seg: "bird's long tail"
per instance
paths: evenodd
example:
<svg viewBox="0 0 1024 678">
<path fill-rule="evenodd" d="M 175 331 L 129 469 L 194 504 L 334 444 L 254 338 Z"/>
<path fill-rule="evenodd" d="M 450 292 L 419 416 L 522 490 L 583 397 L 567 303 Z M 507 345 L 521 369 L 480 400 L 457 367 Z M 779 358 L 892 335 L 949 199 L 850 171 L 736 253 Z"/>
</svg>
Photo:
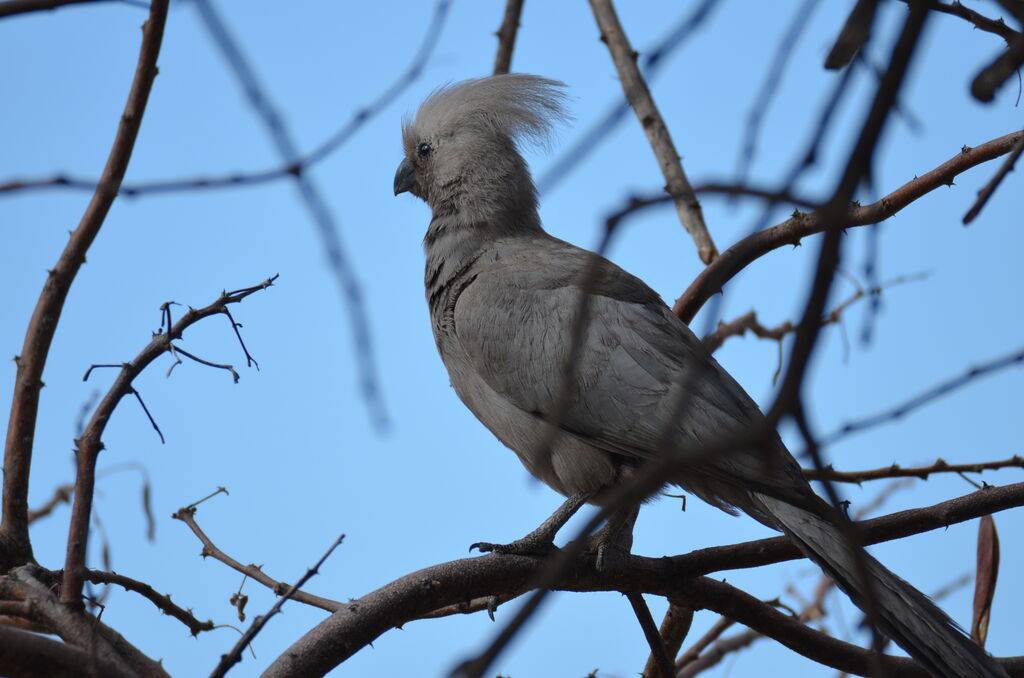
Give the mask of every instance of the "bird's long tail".
<svg viewBox="0 0 1024 678">
<path fill-rule="evenodd" d="M 978 645 L 965 635 L 958 625 L 926 596 L 865 553 L 864 564 L 869 574 L 877 625 L 881 631 L 895 642 L 933 674 L 947 678 L 1007 678 L 1007 672 Z M 778 527 L 794 540 L 802 552 L 821 567 L 852 600 L 863 609 L 864 597 L 860 591 L 857 563 L 846 538 L 836 526 L 815 514 L 766 495 L 755 494 L 754 498 L 762 510 L 774 518 Z"/>
</svg>

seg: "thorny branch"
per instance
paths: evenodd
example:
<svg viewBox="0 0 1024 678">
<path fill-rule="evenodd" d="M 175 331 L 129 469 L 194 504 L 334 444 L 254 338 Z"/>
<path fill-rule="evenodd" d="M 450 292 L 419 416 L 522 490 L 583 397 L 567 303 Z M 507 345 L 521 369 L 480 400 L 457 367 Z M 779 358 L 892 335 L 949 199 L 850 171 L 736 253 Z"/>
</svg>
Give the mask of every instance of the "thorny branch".
<svg viewBox="0 0 1024 678">
<path fill-rule="evenodd" d="M 85 580 L 98 584 L 117 585 L 129 591 L 135 592 L 147 599 L 163 613 L 176 619 L 187 627 L 192 635 L 196 636 L 201 632 L 211 630 L 215 628 L 213 621 L 200 621 L 188 610 L 184 609 L 172 602 L 170 595 L 159 593 L 148 584 L 116 573 L 89 569 L 83 574 Z"/>
<path fill-rule="evenodd" d="M 710 297 L 722 290 L 723 286 L 748 265 L 770 251 L 786 245 L 799 245 L 802 238 L 824 231 L 826 226 L 822 210 L 809 213 L 797 212 L 786 221 L 746 237 L 722 253 L 717 260 L 702 271 L 673 306 L 673 311 L 686 322 L 690 322 Z M 838 217 L 836 223 L 843 228 L 867 225 L 880 222 L 892 216 L 917 199 L 943 185 L 951 185 L 957 175 L 975 166 L 1011 152 L 1024 135 L 1024 131 L 1018 131 L 995 139 L 973 148 L 965 146 L 959 153 L 938 167 L 908 182 L 879 200 L 868 205 L 850 204 Z M 645 203 L 633 208 L 632 204 L 614 215 L 620 219 L 651 203 Z"/>
<path fill-rule="evenodd" d="M 214 544 L 212 540 L 208 537 L 195 520 L 195 504 L 181 509 L 172 514 L 172 518 L 182 521 L 188 526 L 201 542 L 203 547 L 200 555 L 204 557 L 210 556 L 268 588 L 280 597 L 288 590 L 289 585 L 283 582 L 275 580 L 264 573 L 261 567 L 256 565 L 244 565 L 226 554 Z M 290 597 L 299 602 L 331 612 L 335 612 L 344 609 L 345 605 L 339 602 L 310 594 L 300 590 L 293 593 Z"/>
<path fill-rule="evenodd" d="M 278 612 L 286 601 L 293 597 L 306 582 L 318 573 L 320 568 L 344 539 L 345 535 L 341 534 L 331 545 L 312 568 L 311 568 L 282 594 L 267 613 L 256 617 L 251 625 L 228 653 L 222 656 L 221 660 L 211 674 L 211 678 L 222 678 L 233 665 L 241 660 L 241 655 L 243 651 L 271 618 Z"/>
<path fill-rule="evenodd" d="M 788 618 L 762 602 L 708 580 L 692 579 L 723 570 L 755 567 L 804 557 L 787 537 L 774 538 L 702 549 L 683 555 L 656 559 L 630 555 L 609 564 L 605 571 L 597 572 L 592 557 L 580 557 L 551 585 L 554 589 L 579 591 L 612 590 L 667 596 L 698 609 L 711 609 L 792 646 L 793 638 L 801 639 L 801 646 L 793 648 L 810 658 L 845 670 L 862 671 L 867 665 L 867 651 L 849 646 L 800 625 L 776 623 Z M 296 677 L 323 674 L 385 632 L 441 608 L 490 595 L 519 595 L 537 586 L 537 577 L 548 570 L 545 559 L 494 554 L 437 565 L 405 576 L 351 603 L 307 633 L 268 668 L 264 678 Z M 901 512 L 859 523 L 866 544 L 898 539 L 947 526 L 1024 504 L 1024 482 L 1000 487 L 990 487 L 933 506 Z M 1002 660 L 1013 669 L 1024 672 L 1024 660 Z M 909 660 L 890 665 L 913 671 L 915 664 Z"/>
<path fill-rule="evenodd" d="M 239 303 L 252 294 L 270 287 L 276 279 L 276 275 L 258 285 L 230 292 L 223 292 L 216 301 L 200 309 L 191 308 L 175 323 L 164 332 L 155 334 L 149 344 L 131 361 L 122 365 L 114 382 L 94 412 L 87 426 L 76 442 L 77 471 L 61 598 L 63 602 L 75 605 L 80 604 L 85 558 L 95 481 L 95 469 L 98 456 L 103 447 L 102 436 L 111 416 L 123 397 L 134 392 L 133 381 L 142 371 L 162 354 L 177 349 L 172 342 L 181 339 L 185 330 L 204 318 L 225 313 L 227 305 Z"/>
<path fill-rule="evenodd" d="M 28 534 L 28 512 L 27 499 L 30 470 L 43 370 L 68 292 L 117 195 L 129 163 L 157 71 L 156 64 L 162 41 L 169 1 L 153 0 L 145 25 L 135 74 L 110 152 L 98 185 L 78 225 L 53 269 L 49 273 L 27 329 L 21 354 L 18 360 L 5 448 L 2 508 L 3 517 L 0 526 L 0 572 L 32 560 L 32 551 Z"/>
<path fill-rule="evenodd" d="M 611 0 L 589 0 L 600 31 L 602 41 L 606 43 L 617 71 L 626 98 L 638 118 L 659 165 L 666 182 L 665 191 L 671 196 L 681 223 L 693 239 L 700 258 L 705 264 L 709 264 L 719 255 L 705 224 L 701 206 L 681 164 L 680 157 L 663 118 L 644 79 L 637 62 L 637 55 L 632 48 L 620 22 Z"/>
<path fill-rule="evenodd" d="M 716 330 L 703 339 L 706 348 L 711 352 L 717 351 L 729 337 L 742 336 L 749 331 L 759 338 L 780 341 L 786 336 L 796 331 L 796 326 L 788 320 L 773 327 L 766 327 L 759 321 L 756 311 L 752 310 L 728 322 L 720 321 Z M 923 275 L 916 276 L 902 276 L 874 288 L 866 289 L 858 285 L 856 291 L 826 314 L 821 321 L 822 325 L 841 323 L 843 313 L 856 302 L 867 297 L 880 295 L 885 289 L 914 280 L 922 279 Z"/>
<path fill-rule="evenodd" d="M 937 459 L 932 465 L 917 467 L 903 467 L 895 463 L 888 467 L 861 471 L 837 471 L 830 464 L 821 469 L 804 469 L 804 476 L 809 480 L 822 480 L 826 478 L 834 482 L 861 483 L 867 481 L 890 478 L 912 478 L 927 479 L 930 475 L 940 473 L 981 473 L 987 470 L 997 470 L 1007 468 L 1024 468 L 1024 457 L 1016 455 L 1004 460 L 966 464 L 950 464 L 942 459 Z"/>
</svg>

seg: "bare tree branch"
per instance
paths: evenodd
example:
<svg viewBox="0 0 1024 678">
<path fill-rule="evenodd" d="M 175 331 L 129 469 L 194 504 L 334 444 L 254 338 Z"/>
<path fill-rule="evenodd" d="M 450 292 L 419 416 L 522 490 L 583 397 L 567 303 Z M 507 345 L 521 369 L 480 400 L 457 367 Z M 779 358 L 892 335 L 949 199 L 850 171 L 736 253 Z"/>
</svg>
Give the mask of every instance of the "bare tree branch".
<svg viewBox="0 0 1024 678">
<path fill-rule="evenodd" d="M 127 642 L 121 636 L 89 614 L 60 603 L 55 595 L 36 576 L 38 569 L 30 565 L 13 568 L 7 576 L 0 579 L 0 595 L 6 598 L 14 598 L 32 601 L 33 609 L 39 620 L 46 624 L 50 631 L 69 643 L 86 650 L 97 657 L 104 663 L 112 664 L 130 675 L 158 678 L 170 678 L 157 662 L 151 660 Z"/>
<path fill-rule="evenodd" d="M 1014 148 L 1007 157 L 991 180 L 979 191 L 978 198 L 963 218 L 964 225 L 971 223 L 979 214 L 1007 174 L 1012 171 L 1024 148 L 1024 133 L 1022 133 Z"/>
<path fill-rule="evenodd" d="M 102 1 L 100 0 L 4 0 L 0 5 L 0 17 L 46 10 L 53 10 L 68 5 Z"/>
<path fill-rule="evenodd" d="M 114 382 L 94 412 L 82 435 L 76 441 L 76 454 L 77 470 L 61 597 L 62 602 L 80 606 L 85 559 L 95 482 L 95 468 L 99 453 L 103 448 L 102 437 L 111 416 L 123 397 L 134 392 L 132 381 L 149 365 L 161 355 L 174 349 L 173 341 L 181 338 L 185 330 L 204 318 L 224 313 L 228 305 L 241 302 L 249 296 L 273 285 L 276 275 L 258 285 L 230 292 L 223 292 L 216 301 L 200 309 L 191 308 L 175 323 L 164 332 L 153 335 L 152 339 L 132 361 L 123 364 Z"/>
<path fill-rule="evenodd" d="M 917 467 L 903 467 L 897 464 L 887 467 L 862 471 L 837 471 L 830 464 L 821 470 L 813 469 L 804 469 L 804 475 L 809 480 L 820 480 L 824 478 L 837 482 L 860 483 L 873 480 L 901 477 L 927 479 L 930 475 L 940 473 L 981 473 L 987 470 L 997 470 L 1007 468 L 1024 468 L 1024 457 L 1016 455 L 1005 460 L 967 464 L 950 464 L 939 458 L 932 465 Z"/>
<path fill-rule="evenodd" d="M 659 633 L 667 655 L 672 658 L 678 654 L 681 646 L 689 632 L 693 620 L 694 610 L 675 601 L 669 600 L 669 607 L 666 612 L 659 630 Z M 657 659 L 652 653 L 649 657 L 641 674 L 642 678 L 653 678 L 657 669 Z"/>
<path fill-rule="evenodd" d="M 276 595 L 283 595 L 288 589 L 288 584 L 275 580 L 264 573 L 261 567 L 254 565 L 244 565 L 229 556 L 218 548 L 199 526 L 195 520 L 195 505 L 177 510 L 171 517 L 185 523 L 199 539 L 203 545 L 201 554 L 204 558 L 210 556 L 274 591 Z M 345 605 L 339 602 L 317 596 L 301 591 L 296 591 L 290 597 L 295 600 L 331 612 L 336 612 L 344 609 Z"/>
<path fill-rule="evenodd" d="M 17 370 L 4 454 L 3 517 L 0 526 L 0 572 L 32 559 L 32 551 L 28 535 L 28 517 L 27 494 L 42 375 L 67 294 L 91 244 L 98 233 L 116 196 L 128 166 L 157 71 L 156 64 L 161 45 L 169 0 L 153 0 L 149 17 L 144 25 L 142 41 L 134 78 L 100 182 L 86 210 L 54 268 L 50 271 L 28 326 L 21 355 L 17 361 Z"/>
<path fill-rule="evenodd" d="M 852 60 L 869 39 L 877 8 L 878 0 L 857 0 L 827 57 L 824 64 L 825 69 L 837 70 L 849 65 Z"/>
<path fill-rule="evenodd" d="M 663 118 L 637 64 L 637 55 L 631 46 L 617 15 L 611 0 L 589 0 L 600 31 L 602 41 L 606 43 L 617 71 L 626 99 L 634 110 L 647 137 L 666 182 L 665 191 L 672 196 L 680 222 L 693 239 L 701 260 L 708 265 L 719 255 L 706 226 L 700 204 L 682 167 L 679 155 Z"/>
<path fill-rule="evenodd" d="M 480 557 L 449 562 L 414 572 L 354 601 L 360 613 L 354 614 L 342 610 L 319 624 L 279 657 L 264 673 L 264 678 L 277 678 L 322 675 L 383 633 L 436 610 L 461 601 L 493 595 L 518 595 L 537 586 L 537 577 L 551 573 L 546 559 L 492 554 Z M 605 570 L 597 573 L 593 557 L 577 557 L 555 582 L 552 588 L 577 591 L 612 590 L 658 594 L 701 608 L 712 609 L 778 638 L 770 626 L 733 615 L 733 609 L 714 602 L 715 595 L 693 599 L 689 588 L 680 597 L 681 590 L 696 577 L 723 570 L 754 567 L 804 557 L 787 537 L 776 537 L 726 546 L 701 549 L 684 555 L 656 559 L 630 555 L 610 562 Z M 990 487 L 933 506 L 901 512 L 859 523 L 865 545 L 898 539 L 1011 508 L 1024 505 L 1024 482 L 1000 487 Z M 818 650 L 829 651 L 835 639 L 812 637 L 817 651 L 798 650 L 817 661 Z"/>
<path fill-rule="evenodd" d="M 125 196 L 143 196 L 162 193 L 185 192 L 252 186 L 280 180 L 307 171 L 338 149 L 366 124 L 394 102 L 398 96 L 419 78 L 437 45 L 448 14 L 451 0 L 438 0 L 429 25 L 416 52 L 403 73 L 371 102 L 360 107 L 344 125 L 309 152 L 294 161 L 269 169 L 227 174 L 164 179 L 135 183 L 123 183 L 119 192 Z M 97 182 L 93 179 L 61 175 L 47 178 L 8 180 L 0 185 L 0 193 L 41 189 L 95 190 Z"/>
<path fill-rule="evenodd" d="M 136 678 L 136 674 L 112 663 L 103 661 L 87 650 L 53 640 L 37 634 L 0 625 L 0 674 L 14 678 L 79 678 L 91 669 L 93 674 L 111 678 Z"/>
<path fill-rule="evenodd" d="M 498 37 L 499 43 L 494 65 L 493 74 L 497 75 L 509 73 L 517 34 L 520 24 L 520 19 L 524 0 L 507 0 L 502 23 L 495 35 Z"/>
<path fill-rule="evenodd" d="M 319 572 L 319 569 L 328 558 L 342 542 L 345 535 L 341 534 L 332 544 L 312 568 L 311 568 L 282 594 L 266 614 L 256 617 L 251 625 L 228 653 L 222 656 L 221 660 L 210 675 L 210 678 L 222 678 L 232 666 L 240 661 L 242 652 L 270 619 L 278 612 L 286 601 L 294 596 L 307 581 Z"/>
<path fill-rule="evenodd" d="M 630 603 L 651 650 L 651 657 L 648 663 L 653 663 L 655 670 L 650 673 L 645 670 L 642 678 L 653 678 L 658 675 L 662 678 L 674 678 L 674 673 L 672 661 L 664 644 L 658 628 L 641 593 L 627 593 L 626 597 Z"/>
<path fill-rule="evenodd" d="M 803 237 L 822 232 L 826 226 L 820 211 L 809 213 L 796 212 L 792 217 L 777 225 L 750 235 L 723 252 L 715 262 L 702 271 L 675 303 L 673 311 L 686 322 L 690 322 L 706 301 L 746 266 L 767 253 L 785 245 L 799 245 Z M 1018 131 L 990 141 L 976 147 L 965 147 L 954 157 L 932 170 L 910 181 L 872 204 L 866 205 L 850 205 L 836 222 L 843 228 L 867 225 L 885 220 L 924 195 L 943 185 L 951 185 L 957 175 L 975 166 L 1011 152 L 1024 135 L 1024 131 Z"/>
<path fill-rule="evenodd" d="M 971 93 L 978 101 L 989 102 L 993 100 L 997 89 L 1003 85 L 1024 63 L 1024 36 L 1017 36 L 1011 40 L 1006 50 L 1001 54 L 989 65 L 980 71 L 971 84 Z"/>
<path fill-rule="evenodd" d="M 99 584 L 115 584 L 125 589 L 139 594 L 154 604 L 159 610 L 183 623 L 194 637 L 204 631 L 210 631 L 216 627 L 212 621 L 201 622 L 188 610 L 184 609 L 172 602 L 170 595 L 159 593 L 148 584 L 116 573 L 89 569 L 84 574 L 84 578 L 88 581 Z"/>
<path fill-rule="evenodd" d="M 831 444 L 850 435 L 882 424 L 900 419 L 910 413 L 982 377 L 990 375 L 1012 366 L 1024 363 L 1024 349 L 1020 349 L 1012 353 L 967 369 L 962 374 L 942 382 L 924 392 L 914 396 L 899 404 L 880 413 L 860 419 L 848 422 L 835 431 L 821 438 L 820 443 L 824 445 Z"/>
<path fill-rule="evenodd" d="M 931 0 L 928 6 L 930 10 L 958 17 L 973 24 L 977 29 L 997 35 L 1009 42 L 1020 33 L 1007 26 L 1002 19 L 994 20 L 983 15 L 978 12 L 963 5 L 959 0 L 946 4 L 935 0 Z M 900 0 L 908 5 L 911 0 Z"/>
</svg>

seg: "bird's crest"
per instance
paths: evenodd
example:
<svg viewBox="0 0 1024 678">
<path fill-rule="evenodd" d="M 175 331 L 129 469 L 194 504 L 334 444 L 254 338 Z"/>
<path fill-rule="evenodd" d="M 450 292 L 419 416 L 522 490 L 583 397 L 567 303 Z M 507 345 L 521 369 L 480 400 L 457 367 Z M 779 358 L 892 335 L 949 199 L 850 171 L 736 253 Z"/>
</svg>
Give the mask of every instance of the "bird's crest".
<svg viewBox="0 0 1024 678">
<path fill-rule="evenodd" d="M 496 135 L 508 137 L 518 144 L 525 142 L 539 146 L 547 146 L 556 122 L 568 122 L 571 118 L 565 107 L 567 96 L 562 90 L 564 83 L 532 75 L 522 74 L 507 74 L 463 81 L 443 86 L 433 92 L 421 105 L 414 120 L 403 120 L 403 137 L 408 143 L 418 135 L 443 135 L 453 133 L 465 125 L 481 128 Z"/>
</svg>

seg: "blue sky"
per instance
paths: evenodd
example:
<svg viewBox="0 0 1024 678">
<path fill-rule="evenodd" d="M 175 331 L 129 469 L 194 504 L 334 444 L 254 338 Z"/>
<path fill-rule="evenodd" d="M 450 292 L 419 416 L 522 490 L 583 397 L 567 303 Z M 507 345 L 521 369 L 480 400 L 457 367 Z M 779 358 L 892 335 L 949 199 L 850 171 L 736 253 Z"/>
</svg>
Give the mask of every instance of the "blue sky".
<svg viewBox="0 0 1024 678">
<path fill-rule="evenodd" d="M 168 440 L 163 446 L 135 402 L 125 400 L 107 429 L 100 470 L 131 462 L 145 468 L 152 483 L 157 540 L 146 542 L 139 471 L 115 471 L 99 481 L 95 508 L 111 544 L 114 570 L 149 583 L 218 624 L 239 624 L 228 601 L 242 577 L 220 563 L 198 557 L 200 544 L 170 513 L 225 485 L 231 493 L 201 505 L 197 520 L 220 547 L 240 561 L 261 564 L 275 579 L 295 580 L 342 531 L 348 536 L 308 589 L 339 600 L 356 598 L 412 570 L 464 556 L 473 541 L 509 541 L 533 529 L 561 500 L 529 475 L 457 400 L 435 350 L 422 295 L 422 236 L 430 216 L 427 207 L 408 195 L 392 197 L 401 121 L 438 84 L 490 73 L 504 3 L 455 1 L 439 43 L 421 78 L 310 173 L 335 216 L 366 301 L 380 387 L 393 425 L 381 435 L 361 399 L 348 319 L 312 223 L 289 182 L 123 199 L 116 203 L 71 292 L 46 370 L 33 468 L 31 506 L 72 478 L 71 450 L 79 409 L 114 376 L 100 371 L 83 384 L 86 366 L 130 360 L 158 327 L 161 302 L 206 306 L 220 293 L 281 274 L 277 284 L 233 310 L 260 370 L 248 369 L 227 323 L 218 317 L 189 329 L 183 347 L 207 359 L 235 364 L 243 376 L 237 385 L 223 372 L 183 363 L 166 379 L 166 356 L 135 383 Z M 926 273 L 929 278 L 886 290 L 870 345 L 858 341 L 867 306 L 847 313 L 848 352 L 837 327 L 826 328 L 806 388 L 812 423 L 821 434 L 886 407 L 1021 345 L 1019 173 L 1010 176 L 974 225 L 964 229 L 959 220 L 999 163 L 988 163 L 915 203 L 879 228 L 879 279 Z M 0 20 L 0 82 L 0 178 L 100 173 L 133 72 L 145 11 L 124 3 L 98 3 Z M 217 4 L 303 151 L 313 148 L 379 94 L 409 63 L 432 16 L 432 2 L 275 3 L 255 1 Z M 126 181 L 131 182 L 269 168 L 279 164 L 263 129 L 187 1 L 172 6 L 157 79 Z M 723 0 L 700 32 L 670 56 L 651 87 L 693 182 L 734 177 L 749 109 L 797 2 L 758 3 Z M 874 186 L 861 197 L 871 201 L 971 146 L 1021 128 L 1017 80 L 1011 79 L 990 106 L 969 99 L 969 79 L 1002 48 L 1001 40 L 952 17 L 934 16 L 901 101 L 906 115 L 892 118 L 876 156 Z M 1018 367 L 979 381 L 903 420 L 845 440 L 827 451 L 837 468 L 1003 459 L 1021 452 L 1021 371 Z M 509 676 L 636 675 L 648 651 L 626 600 L 618 594 L 555 594 L 494 668 Z M 584 2 L 527 2 L 512 68 L 567 82 L 575 124 L 560 131 L 551 151 L 531 150 L 528 160 L 539 176 L 621 96 L 613 66 Z M 51 190 L 0 195 L 0 287 L 6 319 L 0 326 L 0 355 L 16 355 L 42 282 L 90 198 L 86 192 Z M 586 247 L 596 244 L 607 215 L 633 193 L 654 191 L 664 183 L 635 118 L 630 115 L 569 176 L 542 197 L 542 218 L 551 233 Z M 800 40 L 765 120 L 750 180 L 771 187 L 795 160 L 836 75 L 820 67 L 850 3 L 820 2 Z M 342 676 L 442 675 L 499 629 L 479 614 L 407 625 L 382 637 L 332 674 Z M 116 590 L 102 617 L 178 677 L 206 674 L 238 636 L 226 627 L 192 640 L 186 629 L 132 594 Z M 672 211 L 662 208 L 628 222 L 609 256 L 646 281 L 671 303 L 702 267 Z M 730 517 L 701 503 L 663 500 L 643 509 L 633 550 L 654 557 L 770 535 L 752 519 Z M 808 285 L 815 244 L 766 255 L 727 286 L 720 310 L 726 319 L 755 308 L 765 325 L 796 319 Z M 976 522 L 874 548 L 880 559 L 928 593 L 973 568 Z M 1006 574 L 1024 569 L 1020 511 L 999 514 L 1002 570 L 988 646 L 997 655 L 1019 654 L 1021 584 Z M 874 79 L 862 70 L 800 192 L 813 198 L 827 195 L 869 100 Z M 748 338 L 730 340 L 717 356 L 761 404 L 772 401 L 776 344 Z M 253 676 L 324 615 L 289 602 L 230 675 Z M 819 574 L 807 562 L 721 575 L 760 598 L 773 598 L 793 587 L 808 597 Z M 655 44 L 694 3 L 621 3 L 620 16 L 637 50 Z M 812 663 L 767 640 L 710 673 L 822 675 Z M 708 197 L 703 204 L 712 236 L 722 250 L 749 231 L 761 208 Z M 69 511 L 64 507 L 32 528 L 37 558 L 47 567 L 61 567 Z M 893 497 L 887 510 L 930 504 L 973 489 L 957 476 L 937 476 Z M 882 64 L 904 11 L 899 3 L 887 2 L 869 56 Z M 846 271 L 862 280 L 868 229 L 854 229 L 846 237 Z M 856 626 L 857 611 L 833 597 L 827 627 L 841 637 Z M 942 601 L 953 618 L 970 625 L 970 587 Z M 841 489 L 857 508 L 882 489 L 878 483 Z M 266 611 L 274 596 L 249 581 L 250 613 Z M 0 407 L 8 407 L 15 365 L 0 367 Z M 982 476 L 992 484 L 1020 481 L 1018 469 Z M 699 612 L 691 641 L 717 619 Z M 838 281 L 833 304 L 853 292 L 852 284 Z M 975 2 L 978 11 L 998 14 L 995 2 Z M 497 611 L 499 625 L 514 612 L 513 602 Z M 90 563 L 100 563 L 96 532 Z"/>
</svg>

